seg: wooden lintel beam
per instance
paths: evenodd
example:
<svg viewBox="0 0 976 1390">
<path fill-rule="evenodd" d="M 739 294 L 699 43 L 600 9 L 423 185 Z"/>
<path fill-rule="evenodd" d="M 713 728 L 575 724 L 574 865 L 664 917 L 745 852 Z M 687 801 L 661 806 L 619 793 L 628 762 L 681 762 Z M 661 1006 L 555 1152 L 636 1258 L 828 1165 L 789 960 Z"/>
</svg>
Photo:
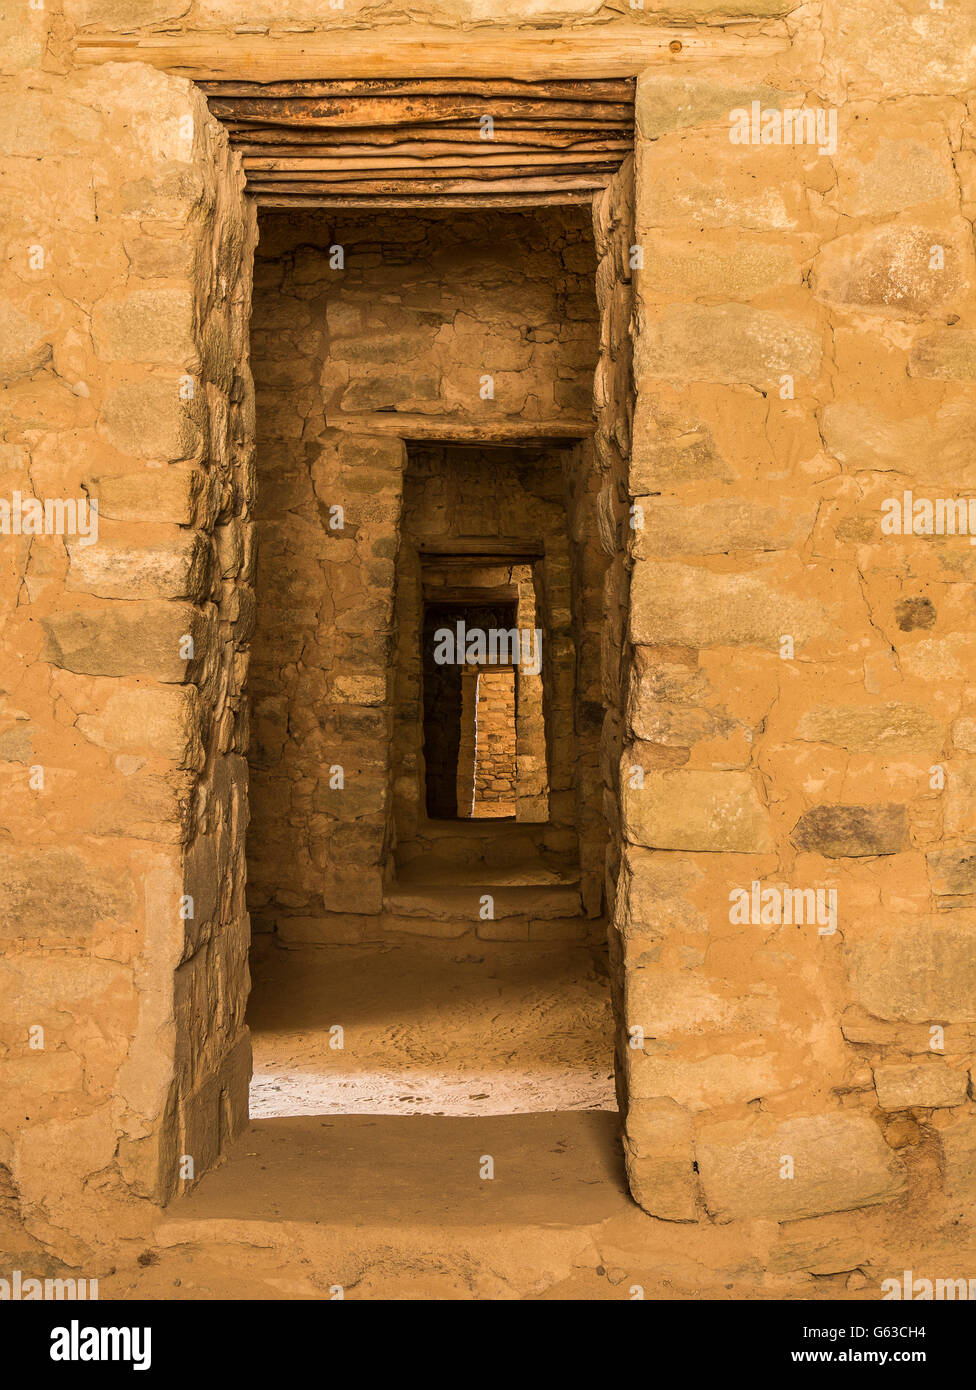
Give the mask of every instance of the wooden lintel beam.
<svg viewBox="0 0 976 1390">
<path fill-rule="evenodd" d="M 257 207 L 272 211 L 330 210 L 334 211 L 357 210 L 413 209 L 425 211 L 498 208 L 508 210 L 539 207 L 587 205 L 592 203 L 593 192 L 556 191 L 551 193 L 510 195 L 492 194 L 466 195 L 433 194 L 428 196 L 416 195 L 346 196 L 322 194 L 252 194 L 252 200 Z"/>
<path fill-rule="evenodd" d="M 129 35 L 86 33 L 76 38 L 75 63 L 142 62 L 199 81 L 229 80 L 265 83 L 328 78 L 428 77 L 534 80 L 616 78 L 635 76 L 653 65 L 680 71 L 690 63 L 767 57 L 789 49 L 789 39 L 782 24 L 775 32 L 737 32 L 731 28 L 702 28 L 612 22 L 550 30 L 488 28 L 465 32 L 431 28 L 414 24 L 370 30 L 323 29 L 313 33 L 228 34 L 219 30 Z"/>
<path fill-rule="evenodd" d="M 595 426 L 593 420 L 562 418 L 545 421 L 494 419 L 473 420 L 455 416 L 392 412 L 334 413 L 327 418 L 326 427 L 346 432 L 392 436 L 404 439 L 470 443 L 549 439 L 581 439 L 593 434 Z"/>
<path fill-rule="evenodd" d="M 336 191 L 392 193 L 408 192 L 459 192 L 493 191 L 507 193 L 523 191 L 542 192 L 564 186 L 583 189 L 602 186 L 615 170 L 616 162 L 564 169 L 559 163 L 533 168 L 528 181 L 518 165 L 480 170 L 475 166 L 446 169 L 433 166 L 426 170 L 353 170 L 325 173 L 290 171 L 282 175 L 272 172 L 248 173 L 246 187 L 252 192 L 263 190 L 283 192 L 306 190 L 311 192 Z"/>
<path fill-rule="evenodd" d="M 477 124 L 486 113 L 500 124 L 508 119 L 546 123 L 550 119 L 578 119 L 595 125 L 620 123 L 632 118 L 633 103 L 605 103 L 523 98 L 484 98 L 452 95 L 416 96 L 410 95 L 402 97 L 344 96 L 313 98 L 227 98 L 210 95 L 208 102 L 212 113 L 221 120 L 262 125 L 323 126 L 378 126 L 466 121 Z"/>
<path fill-rule="evenodd" d="M 596 173 L 588 174 L 552 174 L 536 177 L 492 177 L 422 178 L 356 179 L 337 181 L 328 176 L 320 177 L 310 176 L 296 183 L 280 182 L 269 176 L 250 185 L 252 191 L 285 193 L 303 188 L 310 193 L 370 193 L 395 195 L 419 191 L 442 194 L 451 193 L 471 194 L 492 193 L 549 193 L 562 190 L 597 191 L 607 186 L 611 173 Z"/>
<path fill-rule="evenodd" d="M 495 141 L 486 147 L 448 140 L 428 139 L 408 140 L 390 144 L 337 143 L 333 144 L 261 144 L 237 137 L 232 143 L 249 167 L 271 167 L 275 161 L 284 161 L 280 167 L 298 167 L 306 161 L 320 160 L 345 162 L 351 159 L 379 160 L 450 158 L 483 160 L 505 155 L 523 157 L 544 156 L 561 159 L 569 155 L 616 155 L 621 158 L 633 149 L 633 139 L 583 140 L 571 144 L 547 137 L 545 132 L 541 132 L 534 142 L 516 143 L 508 139 Z"/>
<path fill-rule="evenodd" d="M 367 155 L 343 154 L 332 157 L 310 156 L 269 157 L 244 155 L 244 167 L 249 176 L 263 174 L 282 177 L 335 174 L 359 178 L 378 171 L 381 177 L 393 177 L 389 170 L 429 174 L 433 171 L 451 172 L 513 170 L 557 167 L 568 172 L 580 166 L 616 168 L 622 160 L 621 152 L 568 151 L 488 153 L 475 152 L 389 155 L 385 153 Z"/>
<path fill-rule="evenodd" d="M 309 127 L 281 125 L 263 126 L 245 122 L 223 121 L 233 140 L 273 143 L 363 143 L 380 144 L 397 143 L 411 139 L 429 139 L 486 144 L 479 126 L 472 122 L 426 124 L 421 122 L 410 125 L 379 127 L 364 126 L 331 128 L 327 126 Z M 539 137 L 564 139 L 568 142 L 593 139 L 630 138 L 633 134 L 633 121 L 595 126 L 584 121 L 507 123 L 495 127 L 496 139 L 525 143 Z"/>
<path fill-rule="evenodd" d="M 285 81 L 266 83 L 223 81 L 201 81 L 200 85 L 208 96 L 229 97 L 314 97 L 348 95 L 355 96 L 432 96 L 439 95 L 571 99 L 577 101 L 611 101 L 632 103 L 635 95 L 635 79 L 582 81 L 568 80 L 545 82 L 462 79 L 400 79 L 373 80 L 355 79 Z"/>
</svg>

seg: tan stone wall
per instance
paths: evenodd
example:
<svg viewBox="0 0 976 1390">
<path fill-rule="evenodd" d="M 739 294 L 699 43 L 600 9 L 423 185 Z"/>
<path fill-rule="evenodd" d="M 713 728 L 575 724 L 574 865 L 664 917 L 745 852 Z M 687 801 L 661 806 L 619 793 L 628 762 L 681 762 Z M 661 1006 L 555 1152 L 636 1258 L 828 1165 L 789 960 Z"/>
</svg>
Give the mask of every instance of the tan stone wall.
<svg viewBox="0 0 976 1390">
<path fill-rule="evenodd" d="M 407 631 L 406 598 L 393 610 L 405 455 L 399 440 L 333 430 L 329 422 L 360 411 L 417 411 L 482 420 L 551 419 L 563 411 L 586 416 L 595 346 L 592 251 L 586 216 L 577 208 L 541 212 L 381 217 L 262 216 L 256 263 L 252 341 L 257 398 L 259 525 L 258 625 L 250 684 L 254 703 L 248 898 L 256 930 L 276 929 L 301 940 L 368 930 L 368 916 L 379 914 L 393 839 L 391 781 L 416 812 L 424 788 L 420 771 L 391 752 L 393 633 Z M 483 468 L 473 470 L 482 491 L 461 496 L 447 478 L 426 480 L 424 524 L 428 537 L 497 533 L 536 539 L 513 492 L 500 521 L 498 493 Z M 552 483 L 549 568 L 561 588 L 557 622 L 562 664 L 556 708 L 572 723 L 572 649 L 565 646 L 571 621 L 561 476 L 556 465 Z M 557 824 L 571 828 L 576 818 L 572 740 L 556 740 L 552 754 Z M 525 754 L 523 786 L 526 818 L 547 819 L 547 771 Z M 395 694 L 402 728 L 409 723 L 411 746 L 421 738 L 419 674 L 412 670 Z M 521 695 L 526 746 L 543 735 L 540 695 L 526 686 Z M 403 556 L 399 583 L 409 586 L 410 558 Z M 419 627 L 408 659 L 420 663 Z M 408 509 L 401 526 L 414 541 Z"/>
<path fill-rule="evenodd" d="M 615 921 L 612 942 L 631 1180 L 642 1203 L 670 1221 L 753 1219 L 748 1254 L 762 1267 L 848 1271 L 887 1245 L 860 1219 L 876 1208 L 906 1240 L 916 1218 L 934 1233 L 973 1204 L 974 1127 L 968 1078 L 976 1019 L 972 847 L 972 550 L 963 542 L 881 532 L 885 498 L 966 496 L 974 435 L 973 221 L 976 210 L 976 11 L 952 0 L 830 0 L 800 7 L 777 0 L 645 0 L 642 18 L 762 31 L 787 41 L 779 58 L 706 67 L 683 55 L 640 81 L 634 233 L 622 181 L 598 211 L 603 350 L 596 383 L 601 533 L 610 564 L 604 599 L 604 755 Z M 10 481 L 67 495 L 134 460 L 140 482 L 102 488 L 105 519 L 141 527 L 134 549 L 163 552 L 149 564 L 114 555 L 105 574 L 53 547 L 4 544 L 7 792 L 4 929 L 18 940 L 5 967 L 9 1115 L 0 1144 L 38 1230 L 93 1230 L 98 1204 L 68 1209 L 87 1178 L 161 1192 L 172 1175 L 174 1094 L 206 1096 L 220 1051 L 237 1039 L 241 992 L 222 992 L 241 944 L 233 787 L 239 783 L 235 598 L 214 587 L 209 535 L 246 506 L 210 489 L 235 387 L 214 367 L 216 445 L 201 414 L 175 415 L 171 381 L 208 348 L 196 288 L 210 279 L 215 216 L 206 180 L 224 157 L 202 147 L 202 105 L 186 86 L 134 67 L 63 80 L 75 28 L 239 28 L 240 11 L 226 0 L 67 0 L 60 15 L 18 7 L 4 15 L 4 69 L 47 70 L 5 102 L 10 257 L 3 340 L 13 421 L 4 459 Z M 836 111 L 837 150 L 731 144 L 728 115 L 754 101 Z M 586 26 L 641 22 L 629 7 L 563 0 L 507 8 L 437 0 L 424 17 L 446 25 Z M 188 858 L 209 817 L 225 818 L 214 944 L 172 917 Z M 774 888 L 837 890 L 837 930 L 730 921 L 730 892 Z M 414 18 L 392 5 L 323 14 L 318 0 L 265 0 L 247 12 L 251 25 L 374 25 L 377 41 Z M 216 1029 L 177 1064 L 176 1019 L 213 1014 Z M 390 374 L 388 404 L 459 402 L 441 387 L 412 394 Z M 176 295 L 120 311 L 126 275 Z M 24 1029 L 60 999 L 47 1050 L 29 1054 Z M 24 249 L 49 236 L 57 252 L 44 281 L 26 268 Z M 631 280 L 635 286 L 636 407 L 630 423 L 627 362 Z M 175 666 L 172 644 L 190 627 L 201 640 L 197 667 Z M 170 463 L 154 480 L 171 479 L 145 512 L 145 455 Z M 169 146 L 186 112 L 201 115 L 188 159 Z M 139 355 L 112 367 L 112 343 L 143 325 Z M 41 802 L 26 774 L 37 763 L 60 793 Z M 384 454 L 382 494 L 395 511 L 397 460 Z M 521 401 L 515 341 L 503 399 Z M 147 1150 L 165 1135 L 162 1183 Z M 97 1021 L 109 1011 L 119 1023 L 107 1045 Z M 126 573 L 126 599 L 102 592 Z M 629 236 L 644 264 L 628 275 Z"/>
<path fill-rule="evenodd" d="M 972 552 L 967 540 L 884 535 L 884 498 L 965 496 L 974 423 L 973 102 L 960 100 L 959 31 L 921 6 L 874 6 L 826 5 L 822 66 L 812 31 L 801 26 L 795 51 L 783 63 L 679 78 L 649 72 L 639 81 L 636 210 L 636 409 L 626 494 L 640 516 L 626 547 L 632 572 L 619 785 L 624 846 L 617 900 L 630 1168 L 635 1191 L 647 1209 L 668 1219 L 805 1218 L 892 1203 L 911 1190 L 939 1228 L 961 1208 L 975 1123 L 969 1095 L 976 985 L 968 816 Z M 731 143 L 730 110 L 818 106 L 837 114 L 837 149 Z M 787 889 L 822 891 L 824 914 L 799 926 L 774 917 Z M 750 922 L 754 883 L 762 917 Z"/>
<path fill-rule="evenodd" d="M 4 84 L 1 181 L 5 206 L 3 496 L 98 501 L 97 535 L 3 535 L 2 849 L 0 878 L 2 1107 L 0 1162 L 10 1169 L 31 1229 L 70 1256 L 96 1240 L 105 1203 L 124 1190 L 158 1199 L 177 1189 L 181 1156 L 190 1155 L 199 1176 L 245 1118 L 250 1052 L 245 1025 L 247 926 L 243 895 L 247 720 L 242 696 L 253 611 L 250 505 L 253 404 L 246 342 L 254 223 L 242 200 L 242 176 L 200 94 L 186 82 L 140 67 Z"/>
<path fill-rule="evenodd" d="M 503 671 L 484 671 L 479 674 L 477 694 L 474 817 L 487 817 L 516 814 L 517 773 L 515 727 L 515 670 Z"/>
<path fill-rule="evenodd" d="M 532 564 L 466 566 L 464 585 L 508 586 L 517 591 L 516 624 L 520 630 L 542 632 L 542 670 L 537 674 L 518 668 L 517 733 L 518 783 L 515 812 L 520 832 L 510 840 L 528 858 L 535 848 L 571 865 L 580 854 L 579 826 L 585 814 L 598 815 L 592 804 L 600 789 L 589 784 L 590 803 L 581 809 L 579 786 L 583 762 L 596 763 L 596 730 L 576 731 L 577 649 L 580 625 L 573 594 L 568 482 L 575 468 L 562 460 L 568 453 L 579 464 L 584 456 L 577 448 L 477 448 L 446 446 L 412 448 L 406 486 L 397 593 L 397 718 L 394 758 L 397 855 L 401 864 L 431 854 L 443 836 L 441 827 L 425 818 L 420 630 L 423 595 L 421 560 L 424 551 L 442 552 L 460 540 L 484 550 L 537 546 L 545 553 Z M 427 597 L 459 580 L 445 567 L 430 574 Z M 469 835 L 465 855 L 489 859 L 494 829 L 488 827 L 478 854 Z"/>
</svg>

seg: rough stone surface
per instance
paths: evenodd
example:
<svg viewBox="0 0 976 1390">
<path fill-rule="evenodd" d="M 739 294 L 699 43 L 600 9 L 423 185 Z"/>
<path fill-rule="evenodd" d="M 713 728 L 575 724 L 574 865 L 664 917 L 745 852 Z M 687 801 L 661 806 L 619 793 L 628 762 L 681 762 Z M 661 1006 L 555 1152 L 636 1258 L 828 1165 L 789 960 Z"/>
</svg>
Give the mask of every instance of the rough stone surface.
<svg viewBox="0 0 976 1390">
<path fill-rule="evenodd" d="M 703 1126 L 696 1137 L 696 1147 L 706 1206 L 716 1220 L 725 1221 L 761 1215 L 781 1220 L 795 1220 L 816 1214 L 849 1210 L 890 1200 L 902 1190 L 903 1176 L 896 1159 L 889 1152 L 876 1125 L 868 1117 L 833 1113 L 794 1118 L 777 1124 L 762 1119 L 726 1121 Z"/>
<path fill-rule="evenodd" d="M 335 8 L 310 0 L 221 0 L 69 0 L 1 15 L 0 187 L 5 254 L 0 314 L 0 496 L 99 500 L 99 541 L 5 532 L 0 547 L 0 992 L 0 1218 L 18 1212 L 10 1252 L 127 1269 L 164 1201 L 219 1161 L 246 1118 L 248 947 L 244 841 L 252 781 L 251 903 L 257 928 L 279 925 L 279 940 L 362 942 L 381 918 L 406 936 L 441 935 L 460 954 L 574 938 L 608 906 L 616 1081 L 632 1194 L 657 1219 L 585 1256 L 613 1298 L 667 1226 L 648 1288 L 697 1296 L 705 1270 L 727 1291 L 786 1276 L 791 1296 L 845 1297 L 881 1268 L 964 1268 L 973 1212 L 976 973 L 975 557 L 969 535 L 889 523 L 892 504 L 946 509 L 976 494 L 976 308 L 972 229 L 976 218 L 976 16 L 971 5 L 908 0 L 646 0 L 640 13 L 619 0 L 456 1 Z M 638 76 L 634 151 L 588 209 L 307 211 L 266 217 L 250 314 L 255 220 L 239 165 L 197 86 L 139 63 L 78 64 L 78 32 L 135 35 L 264 30 L 357 30 L 378 54 L 420 20 L 472 43 L 510 29 L 594 42 L 648 21 L 696 38 Z M 548 533 L 531 588 L 548 633 L 541 683 L 517 685 L 516 820 L 419 837 L 417 668 L 398 651 L 397 610 L 413 623 L 417 596 L 402 543 L 409 503 L 438 536 L 485 542 L 490 499 L 506 514 L 489 536 L 520 543 L 558 505 L 564 548 Z M 470 518 L 428 459 L 418 500 L 390 416 L 422 413 L 528 422 L 593 415 L 595 434 L 537 469 L 485 459 Z M 836 119 L 836 142 L 734 144 L 730 116 L 755 102 L 766 112 L 798 105 Z M 838 927 L 731 920 L 730 899 L 752 889 L 837 894 Z M 482 1297 L 573 1287 L 580 1249 L 558 1246 L 564 1283 L 495 1274 L 499 1244 L 476 1276 L 459 1256 L 425 1288 Z M 263 1289 L 322 1295 L 292 1248 L 277 1269 L 262 1245 Z M 467 857 L 471 873 L 433 913 L 426 868 Z M 486 873 L 532 909 L 475 917 Z M 172 1296 L 179 1273 L 142 1265 L 130 1283 Z M 610 1155 L 585 1189 L 627 1199 Z M 335 415 L 381 411 L 382 433 L 335 429 Z M 369 1291 L 360 1237 L 354 1226 L 347 1266 Z M 323 1268 L 337 1247 L 329 1222 L 311 1247 Z M 504 586 L 527 610 L 529 585 L 512 564 Z M 350 251 L 341 281 L 327 261 L 335 237 Z M 254 416 L 248 322 L 262 388 Z"/>
<path fill-rule="evenodd" d="M 884 1110 L 899 1110 L 914 1107 L 951 1107 L 965 1103 L 968 1086 L 968 1073 L 958 1071 L 936 1062 L 928 1065 L 889 1065 L 874 1068 L 874 1080 L 879 1103 Z"/>
<path fill-rule="evenodd" d="M 897 805 L 876 806 L 820 805 L 805 813 L 793 829 L 791 841 L 798 850 L 819 854 L 832 859 L 895 854 L 906 847 L 907 826 L 905 808 Z"/>
</svg>

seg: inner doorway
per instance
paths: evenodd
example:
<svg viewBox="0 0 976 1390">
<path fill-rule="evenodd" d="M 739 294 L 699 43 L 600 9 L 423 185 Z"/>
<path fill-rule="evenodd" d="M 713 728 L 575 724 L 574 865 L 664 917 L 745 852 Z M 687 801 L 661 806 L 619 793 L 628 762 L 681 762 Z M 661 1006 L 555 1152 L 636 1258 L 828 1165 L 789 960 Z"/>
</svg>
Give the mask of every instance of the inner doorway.
<svg viewBox="0 0 976 1390">
<path fill-rule="evenodd" d="M 615 1107 L 602 893 L 606 837 L 599 763 L 602 556 L 595 521 L 599 473 L 590 438 L 598 332 L 589 200 L 554 205 L 384 210 L 380 217 L 349 209 L 279 211 L 268 193 L 261 208 L 251 340 L 258 423 L 259 620 L 253 651 L 249 906 L 254 932 L 250 1016 L 255 1059 L 251 1114 L 262 1117 L 326 1114 L 504 1114 Z M 458 641 L 458 625 L 487 642 L 484 662 Z M 435 661 L 437 632 L 455 635 L 454 661 Z"/>
</svg>

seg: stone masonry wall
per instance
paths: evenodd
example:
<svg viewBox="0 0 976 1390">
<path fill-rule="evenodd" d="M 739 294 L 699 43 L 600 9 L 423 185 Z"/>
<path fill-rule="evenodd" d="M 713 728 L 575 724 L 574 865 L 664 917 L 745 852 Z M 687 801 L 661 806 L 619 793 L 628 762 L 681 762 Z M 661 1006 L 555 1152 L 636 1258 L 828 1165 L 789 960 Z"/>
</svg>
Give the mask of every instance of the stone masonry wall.
<svg viewBox="0 0 976 1390">
<path fill-rule="evenodd" d="M 626 546 L 631 577 L 619 776 L 623 849 L 617 899 L 630 1174 L 640 1202 L 666 1220 L 779 1220 L 768 1259 L 803 1262 L 802 1240 L 825 1243 L 837 1268 L 852 1269 L 889 1240 L 947 1234 L 974 1199 L 972 1074 L 976 1018 L 976 881 L 971 873 L 973 553 L 967 537 L 888 533 L 889 498 L 955 499 L 971 491 L 976 369 L 974 75 L 962 62 L 976 19 L 892 3 L 874 8 L 826 4 L 821 27 L 799 15 L 794 50 L 782 60 L 680 76 L 649 72 L 639 81 L 636 192 L 635 416 L 624 503 L 639 509 Z M 730 139 L 734 111 L 814 107 L 836 117 L 836 142 L 741 144 Z"/>
<path fill-rule="evenodd" d="M 781 55 L 707 65 L 681 50 L 642 76 L 638 95 L 636 194 L 632 220 L 624 178 L 598 203 L 598 292 L 603 313 L 596 438 L 606 559 L 603 763 L 610 830 L 611 941 L 628 1164 L 636 1195 L 658 1219 L 741 1224 L 742 1265 L 840 1278 L 902 1250 L 918 1233 L 954 1241 L 975 1200 L 976 907 L 972 874 L 975 751 L 970 537 L 926 534 L 926 508 L 966 497 L 975 481 L 976 10 L 954 0 L 431 0 L 422 18 L 450 29 L 513 25 L 553 31 L 650 22 L 718 28 L 782 41 Z M 206 1069 L 238 1033 L 245 983 L 222 965 L 186 971 L 180 1017 L 221 1019 L 198 1072 L 178 1059 L 173 978 L 179 963 L 206 958 L 172 916 L 203 816 L 226 817 L 214 940 L 234 954 L 243 919 L 232 890 L 238 692 L 224 641 L 238 601 L 202 577 L 217 516 L 244 515 L 242 501 L 211 500 L 210 425 L 248 414 L 244 386 L 201 367 L 209 386 L 181 415 L 170 388 L 208 344 L 198 286 L 214 245 L 213 169 L 227 168 L 198 97 L 183 83 L 129 67 L 66 78 L 78 29 L 242 27 L 233 0 L 65 0 L 58 12 L 9 5 L 0 17 L 4 71 L 25 71 L 3 105 L 9 485 L 76 497 L 89 477 L 167 463 L 135 548 L 167 543 L 152 527 L 174 527 L 173 554 L 149 564 L 125 599 L 100 592 L 126 564 L 5 537 L 4 1079 L 1 1150 L 34 1228 L 55 1243 L 98 1223 L 97 1192 L 127 1185 L 160 1194 L 171 1180 L 180 1100 L 206 1094 Z M 402 319 L 356 305 L 335 337 L 347 340 L 346 360 L 319 377 L 324 358 L 307 320 L 294 330 L 295 355 L 311 373 L 302 390 L 350 394 L 343 408 L 468 409 L 479 398 L 476 368 L 455 392 L 397 370 Z M 385 643 L 403 451 L 355 438 L 346 453 L 296 411 L 292 439 L 335 451 L 321 501 L 349 504 L 343 472 L 370 471 L 378 501 L 344 592 L 350 612 L 376 595 Z M 372 28 L 381 48 L 386 33 L 417 21 L 398 1 L 323 13 L 320 0 L 258 0 L 243 27 Z M 730 138 L 732 112 L 814 108 L 836 116 L 836 142 L 737 145 Z M 509 333 L 495 397 L 506 413 L 576 405 L 584 381 L 521 390 L 529 343 Z M 375 677 L 382 646 L 368 648 L 348 690 L 357 736 L 386 737 L 389 691 Z M 178 292 L 167 309 L 112 306 L 127 280 Z M 822 893 L 825 923 L 775 921 L 789 894 Z M 379 361 L 366 388 L 351 354 L 375 331 L 393 360 Z M 922 502 L 918 530 L 887 531 L 895 504 Z M 470 362 L 480 315 L 457 324 L 457 367 Z M 189 629 L 200 639 L 194 664 L 174 665 L 173 646 Z M 389 824 L 378 780 L 361 815 Z M 175 144 L 181 115 L 199 115 L 186 155 Z M 289 655 L 280 664 L 290 709 L 301 708 Z M 510 263 L 493 261 L 501 306 L 510 292 Z M 265 687 L 259 719 L 288 729 Z M 47 1022 L 45 1050 L 27 1051 L 26 1029 Z M 630 391 L 625 325 L 633 307 L 634 389 Z M 53 257 L 39 273 L 28 248 L 52 241 Z M 132 734 L 122 711 L 148 700 Z M 44 768 L 44 790 L 30 786 L 31 767 Z"/>
<path fill-rule="evenodd" d="M 574 609 L 565 470 L 561 460 L 566 448 L 436 446 L 412 448 L 407 478 L 397 589 L 398 662 L 394 761 L 397 856 L 402 864 L 444 848 L 449 829 L 427 820 L 423 813 L 423 729 L 421 715 L 421 609 L 437 592 L 437 585 L 511 586 L 519 591 L 514 624 L 521 630 L 542 630 L 542 666 L 539 675 L 518 668 L 517 721 L 518 784 L 515 813 L 520 825 L 512 828 L 503 857 L 531 857 L 533 849 L 574 863 L 578 858 L 581 811 L 578 795 L 581 760 L 596 757 L 596 737 L 591 729 L 592 749 L 575 731 L 578 617 Z M 546 553 L 531 565 L 475 562 L 456 555 L 454 566 L 421 565 L 424 550 L 441 553 L 457 543 L 476 544 L 479 550 L 538 546 Z M 487 827 L 480 843 L 465 835 L 463 855 L 471 862 L 490 859 L 501 827 Z"/>
<path fill-rule="evenodd" d="M 415 411 L 480 420 L 549 419 L 564 411 L 586 417 L 595 337 L 591 241 L 580 209 L 553 209 L 542 212 L 418 216 L 262 217 L 256 264 L 252 343 L 257 396 L 260 555 L 258 624 L 251 684 L 254 705 L 248 895 L 256 930 L 278 929 L 294 939 L 359 936 L 382 909 L 383 878 L 393 840 L 391 762 L 395 572 L 403 493 L 404 448 L 399 439 L 353 432 L 356 413 Z"/>
<path fill-rule="evenodd" d="M 515 728 L 515 671 L 481 671 L 478 681 L 476 715 L 475 791 L 473 817 L 514 815 L 517 779 Z"/>
<path fill-rule="evenodd" d="M 192 85 L 145 68 L 106 68 L 70 78 L 5 79 L 0 150 L 5 256 L 0 368 L 3 380 L 2 496 L 98 502 L 97 532 L 0 536 L 4 606 L 0 690 L 0 997 L 0 1163 L 9 1171 L 30 1231 L 71 1259 L 97 1242 L 108 1204 L 125 1191 L 158 1200 L 210 1167 L 245 1118 L 251 1054 L 244 1022 L 248 934 L 243 892 L 247 722 L 242 697 L 253 612 L 251 527 L 253 401 L 246 358 L 254 218 L 244 207 L 240 166 Z"/>
</svg>

